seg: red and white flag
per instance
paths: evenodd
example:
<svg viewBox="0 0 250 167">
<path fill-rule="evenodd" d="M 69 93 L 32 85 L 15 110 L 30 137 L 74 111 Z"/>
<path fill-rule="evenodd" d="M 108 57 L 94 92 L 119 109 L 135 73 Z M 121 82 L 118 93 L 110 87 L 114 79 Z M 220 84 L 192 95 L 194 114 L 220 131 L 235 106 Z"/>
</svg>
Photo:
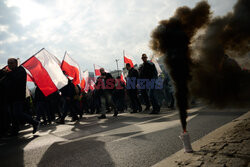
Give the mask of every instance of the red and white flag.
<svg viewBox="0 0 250 167">
<path fill-rule="evenodd" d="M 99 65 L 94 64 L 95 77 L 96 76 L 101 76 L 100 69 L 104 67 L 97 66 Z M 108 70 L 104 69 L 105 72 L 108 72 Z"/>
<path fill-rule="evenodd" d="M 100 76 L 101 75 L 100 70 L 102 67 L 98 66 L 99 65 L 94 64 L 94 68 L 95 74 L 96 76 Z"/>
<path fill-rule="evenodd" d="M 66 51 L 61 65 L 61 67 L 62 71 L 66 73 L 65 74 L 72 78 L 73 78 L 72 84 L 73 83 L 74 85 L 78 85 L 80 84 L 82 79 L 81 75 L 81 71 L 80 67 L 76 61 L 71 58 L 67 52 Z"/>
<path fill-rule="evenodd" d="M 88 87 L 89 83 L 88 85 L 89 80 L 88 82 L 89 77 L 89 73 L 87 69 L 86 71 L 82 72 L 81 70 L 81 76 L 82 78 L 80 86 L 81 86 L 81 91 L 83 91 L 88 92 L 89 85 Z"/>
<path fill-rule="evenodd" d="M 126 85 L 126 82 L 123 72 L 121 74 L 121 81 L 125 83 Z"/>
<path fill-rule="evenodd" d="M 32 78 L 31 75 L 27 73 L 27 82 L 34 82 L 33 76 Z"/>
<path fill-rule="evenodd" d="M 37 53 L 21 65 L 29 71 L 33 78 L 33 79 L 37 86 L 38 86 L 45 96 L 47 96 L 63 87 L 68 84 L 68 80 L 66 76 L 63 73 L 54 55 L 53 55 L 43 48 Z"/>
<path fill-rule="evenodd" d="M 131 67 L 134 67 L 134 63 L 133 63 L 132 59 L 128 58 L 129 57 L 124 56 L 124 62 L 125 64 L 129 63 Z"/>
<path fill-rule="evenodd" d="M 91 80 L 89 85 L 89 89 L 92 90 L 96 89 L 95 88 L 95 84 L 93 80 Z"/>
<path fill-rule="evenodd" d="M 135 67 L 134 66 L 136 63 L 133 57 L 131 57 L 125 54 L 125 51 L 123 52 L 124 56 L 124 60 L 125 66 L 128 62 L 129 63 L 131 67 Z"/>
</svg>

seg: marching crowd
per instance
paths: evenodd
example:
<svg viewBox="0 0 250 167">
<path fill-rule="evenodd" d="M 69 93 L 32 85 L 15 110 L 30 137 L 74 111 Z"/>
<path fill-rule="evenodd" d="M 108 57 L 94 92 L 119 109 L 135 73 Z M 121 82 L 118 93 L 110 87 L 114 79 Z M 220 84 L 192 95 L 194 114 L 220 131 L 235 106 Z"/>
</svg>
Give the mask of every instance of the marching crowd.
<svg viewBox="0 0 250 167">
<path fill-rule="evenodd" d="M 46 97 L 37 85 L 33 96 L 26 97 L 26 85 L 27 75 L 25 69 L 21 66 L 17 66 L 17 59 L 13 58 L 8 59 L 8 65 L 0 71 L 0 103 L 1 107 L 0 120 L 0 136 L 5 136 L 7 135 L 16 136 L 20 130 L 20 125 L 27 123 L 31 124 L 33 127 L 33 134 L 37 132 L 40 124 L 45 125 L 54 122 L 61 124 L 65 124 L 65 119 L 68 115 L 73 122 L 78 120 L 85 114 L 99 114 L 98 119 L 106 119 L 106 113 L 113 111 L 115 117 L 129 108 L 131 108 L 131 113 L 142 112 L 142 103 L 146 106 L 144 111 L 150 111 L 150 107 L 152 106 L 151 114 L 158 114 L 164 101 L 168 108 L 174 108 L 173 90 L 170 79 L 166 72 L 162 75 L 159 76 L 155 66 L 148 58 L 146 54 L 142 54 L 142 60 L 143 62 L 138 69 L 133 68 L 128 62 L 126 65 L 126 69 L 128 70 L 128 74 L 126 78 L 126 82 L 123 82 L 120 77 L 113 78 L 111 74 L 107 72 L 102 68 L 100 70 L 101 75 L 96 80 L 94 89 L 87 92 L 81 90 L 80 86 L 72 84 L 72 80 L 68 79 L 68 84 L 58 91 L 53 93 Z"/>
</svg>

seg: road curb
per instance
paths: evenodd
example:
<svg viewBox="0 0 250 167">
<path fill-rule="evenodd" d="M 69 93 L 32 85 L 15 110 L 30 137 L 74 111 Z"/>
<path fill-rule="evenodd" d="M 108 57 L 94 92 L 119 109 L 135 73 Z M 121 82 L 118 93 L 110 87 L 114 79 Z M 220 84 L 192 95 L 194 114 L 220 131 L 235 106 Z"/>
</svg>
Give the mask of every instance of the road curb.
<svg viewBox="0 0 250 167">
<path fill-rule="evenodd" d="M 231 131 L 233 128 L 234 127 L 245 120 L 250 118 L 250 111 L 248 111 L 248 112 L 241 116 L 235 119 L 219 128 L 213 131 L 199 140 L 196 141 L 192 143 L 193 150 L 196 151 L 200 150 L 201 147 L 210 143 L 217 141 L 225 134 Z M 183 149 L 179 151 L 165 159 L 152 166 L 155 167 L 174 167 L 178 166 L 177 162 L 183 161 L 183 162 L 187 161 L 191 159 L 194 159 L 195 155 L 191 153 L 186 153 L 185 154 L 184 149 Z M 200 166 L 200 164 L 196 164 L 198 165 L 193 165 L 196 166 Z M 199 162 L 201 161 L 196 161 Z"/>
</svg>

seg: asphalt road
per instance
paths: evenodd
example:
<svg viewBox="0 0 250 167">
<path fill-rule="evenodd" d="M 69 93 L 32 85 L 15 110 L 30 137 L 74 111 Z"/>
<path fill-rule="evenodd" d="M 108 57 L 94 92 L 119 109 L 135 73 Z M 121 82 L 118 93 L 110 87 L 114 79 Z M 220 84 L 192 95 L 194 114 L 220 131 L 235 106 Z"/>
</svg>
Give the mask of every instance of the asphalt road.
<svg viewBox="0 0 250 167">
<path fill-rule="evenodd" d="M 182 149 L 182 143 L 178 136 L 180 135 L 181 129 L 178 113 L 177 111 L 163 109 L 160 115 L 150 115 L 147 113 L 138 113 L 136 114 L 124 113 L 115 118 L 110 115 L 104 120 L 98 120 L 95 115 L 87 115 L 79 121 L 75 123 L 68 122 L 64 125 L 58 125 L 54 124 L 49 126 L 41 127 L 39 133 L 32 135 L 32 128 L 27 128 L 20 133 L 19 137 L 9 138 L 4 138 L 0 139 L 0 167 L 11 166 L 61 166 L 95 166 L 99 167 L 106 166 L 123 166 L 144 167 L 151 166 L 166 158 L 172 154 Z M 197 107 L 189 110 L 188 124 L 188 128 L 192 142 L 198 140 L 207 134 L 245 113 L 247 110 L 228 109 L 222 110 L 209 109 L 205 107 Z"/>
</svg>

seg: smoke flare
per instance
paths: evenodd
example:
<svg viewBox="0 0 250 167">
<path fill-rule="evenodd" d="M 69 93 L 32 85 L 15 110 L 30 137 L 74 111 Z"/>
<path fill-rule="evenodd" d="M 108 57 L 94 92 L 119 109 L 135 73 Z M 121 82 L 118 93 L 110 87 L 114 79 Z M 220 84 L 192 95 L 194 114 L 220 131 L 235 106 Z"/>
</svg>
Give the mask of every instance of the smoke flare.
<svg viewBox="0 0 250 167">
<path fill-rule="evenodd" d="M 195 8 L 191 9 L 187 7 L 182 7 L 177 9 L 174 16 L 168 20 L 161 21 L 159 26 L 154 30 L 152 34 L 151 47 L 154 51 L 161 55 L 165 55 L 165 63 L 169 71 L 170 75 L 173 80 L 175 87 L 175 96 L 180 115 L 183 130 L 186 131 L 186 122 L 188 102 L 187 98 L 188 94 L 188 81 L 190 78 L 190 64 L 191 66 L 189 45 L 191 39 L 198 29 L 200 28 L 208 22 L 210 17 L 209 6 L 206 1 L 201 1 L 203 2 L 198 3 Z"/>
<path fill-rule="evenodd" d="M 150 44 L 151 49 L 157 54 L 165 57 L 165 63 L 173 80 L 175 88 L 175 96 L 181 119 L 183 130 L 186 131 L 186 119 L 187 115 L 186 111 L 188 106 L 188 95 L 198 98 L 209 104 L 219 107 L 232 106 L 250 106 L 250 74 L 248 70 L 243 70 L 233 58 L 238 57 L 244 57 L 249 56 L 250 44 L 250 1 L 246 0 L 239 0 L 234 7 L 234 11 L 222 17 L 211 18 L 210 5 L 205 1 L 201 1 L 192 9 L 185 7 L 181 7 L 177 9 L 173 17 L 167 20 L 162 20 L 156 28 L 152 32 Z"/>
</svg>

